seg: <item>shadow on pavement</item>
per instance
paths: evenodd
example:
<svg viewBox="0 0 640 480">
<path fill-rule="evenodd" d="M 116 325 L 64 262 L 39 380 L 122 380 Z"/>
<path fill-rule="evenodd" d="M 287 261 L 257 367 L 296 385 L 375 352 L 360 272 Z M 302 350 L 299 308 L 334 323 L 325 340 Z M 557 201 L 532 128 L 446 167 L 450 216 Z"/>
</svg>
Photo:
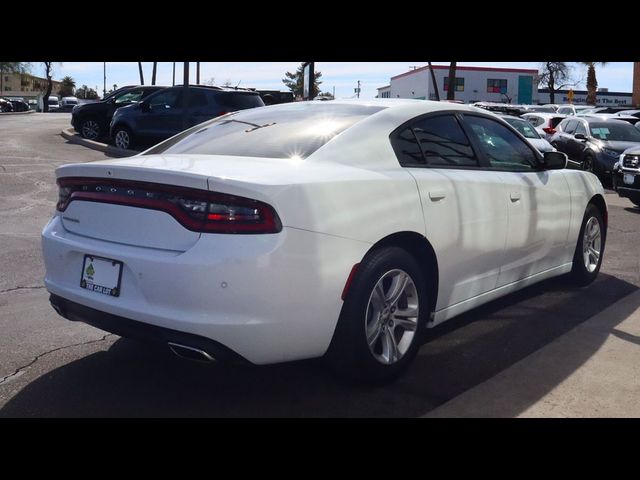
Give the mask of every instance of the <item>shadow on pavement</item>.
<svg viewBox="0 0 640 480">
<path fill-rule="evenodd" d="M 548 280 L 472 311 L 433 329 L 410 370 L 396 383 L 384 387 L 368 388 L 346 385 L 332 376 L 318 360 L 262 367 L 209 366 L 178 359 L 164 349 L 123 339 L 117 340 L 108 351 L 95 353 L 55 369 L 34 380 L 13 397 L 0 412 L 1 417 L 41 416 L 46 417 L 163 417 L 413 417 L 420 416 L 498 373 L 614 303 L 638 287 L 603 273 L 592 285 L 582 289 L 567 287 L 564 278 Z M 588 359 L 600 346 L 609 333 L 604 332 L 577 355 L 569 356 L 559 365 L 551 381 L 536 386 L 525 404 L 514 405 L 514 415 L 545 394 Z M 622 314 L 610 320 L 611 329 L 627 317 Z"/>
</svg>

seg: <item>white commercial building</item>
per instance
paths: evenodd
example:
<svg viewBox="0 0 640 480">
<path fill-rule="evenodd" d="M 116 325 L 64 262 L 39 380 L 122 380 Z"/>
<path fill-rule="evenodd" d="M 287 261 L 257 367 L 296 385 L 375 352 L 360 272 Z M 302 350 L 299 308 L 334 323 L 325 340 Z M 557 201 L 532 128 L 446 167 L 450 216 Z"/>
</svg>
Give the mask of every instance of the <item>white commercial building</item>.
<svg viewBox="0 0 640 480">
<path fill-rule="evenodd" d="M 533 104 L 538 103 L 538 94 L 537 83 L 538 69 L 497 68 L 456 66 L 456 86 L 455 99 L 467 103 L 471 103 L 480 101 L 491 102 L 521 104 Z M 391 77 L 389 85 L 378 88 L 378 98 L 407 98 L 437 100 L 436 90 L 431 77 L 429 67 L 425 66 Z M 445 100 L 447 96 L 449 66 L 434 65 L 433 69 L 440 98 Z"/>
</svg>

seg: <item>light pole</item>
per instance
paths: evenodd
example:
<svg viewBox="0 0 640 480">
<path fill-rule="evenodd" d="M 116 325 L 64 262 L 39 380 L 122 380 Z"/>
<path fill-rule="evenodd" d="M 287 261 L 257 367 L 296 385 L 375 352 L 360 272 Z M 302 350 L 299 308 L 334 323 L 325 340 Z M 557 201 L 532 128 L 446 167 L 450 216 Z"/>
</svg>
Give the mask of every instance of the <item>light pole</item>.
<svg viewBox="0 0 640 480">
<path fill-rule="evenodd" d="M 106 62 L 103 62 L 103 99 L 106 95 Z"/>
</svg>

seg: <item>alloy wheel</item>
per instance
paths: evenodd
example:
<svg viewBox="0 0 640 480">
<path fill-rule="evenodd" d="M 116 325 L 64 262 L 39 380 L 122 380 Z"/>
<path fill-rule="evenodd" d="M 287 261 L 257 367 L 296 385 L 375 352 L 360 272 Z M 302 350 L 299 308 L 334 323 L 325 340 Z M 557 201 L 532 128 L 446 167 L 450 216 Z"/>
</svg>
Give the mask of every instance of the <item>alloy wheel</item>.
<svg viewBox="0 0 640 480">
<path fill-rule="evenodd" d="M 590 273 L 595 271 L 598 265 L 602 248 L 602 238 L 600 224 L 597 218 L 591 217 L 586 223 L 583 235 L 583 257 L 586 270 Z"/>
<path fill-rule="evenodd" d="M 120 130 L 116 133 L 114 142 L 116 146 L 117 147 L 121 149 L 128 149 L 130 142 L 130 137 L 129 133 L 125 130 Z"/>
<path fill-rule="evenodd" d="M 99 136 L 100 128 L 96 121 L 92 120 L 86 120 L 82 125 L 82 135 L 83 137 L 91 140 L 95 139 Z"/>
<path fill-rule="evenodd" d="M 376 360 L 383 364 L 388 365 L 398 362 L 406 353 L 412 345 L 417 330 L 419 314 L 419 301 L 415 284 L 411 278 L 405 271 L 398 269 L 387 271 L 376 283 L 371 294 L 367 305 L 365 326 L 367 343 L 370 351 Z"/>
</svg>

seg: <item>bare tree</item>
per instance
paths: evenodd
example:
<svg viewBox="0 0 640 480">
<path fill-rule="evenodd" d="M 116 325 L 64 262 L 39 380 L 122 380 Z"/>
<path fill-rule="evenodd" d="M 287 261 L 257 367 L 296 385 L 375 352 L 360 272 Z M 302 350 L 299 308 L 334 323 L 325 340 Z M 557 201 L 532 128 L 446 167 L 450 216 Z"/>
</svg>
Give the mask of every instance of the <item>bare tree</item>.
<svg viewBox="0 0 640 480">
<path fill-rule="evenodd" d="M 543 62 L 541 66 L 541 72 L 538 76 L 538 85 L 548 88 L 550 96 L 550 103 L 555 103 L 555 93 L 560 90 L 568 86 L 574 86 L 578 83 L 572 78 L 571 71 L 571 67 L 565 62 Z"/>
<path fill-rule="evenodd" d="M 206 85 L 213 86 L 217 85 L 215 83 L 215 77 L 212 77 L 210 78 L 203 83 Z"/>
<path fill-rule="evenodd" d="M 44 94 L 43 95 L 43 112 L 48 113 L 49 109 L 48 101 L 53 87 L 52 80 L 53 62 L 43 62 L 45 69 L 45 74 L 47 81 L 47 86 Z"/>
<path fill-rule="evenodd" d="M 449 68 L 448 87 L 447 96 L 447 100 L 455 100 L 455 95 L 456 81 L 455 77 L 456 73 L 456 68 L 457 62 L 451 62 Z"/>
<path fill-rule="evenodd" d="M 439 89 L 437 84 L 435 75 L 431 62 L 428 62 L 428 64 L 432 81 L 434 88 L 437 102 L 438 101 L 440 101 Z"/>
</svg>

